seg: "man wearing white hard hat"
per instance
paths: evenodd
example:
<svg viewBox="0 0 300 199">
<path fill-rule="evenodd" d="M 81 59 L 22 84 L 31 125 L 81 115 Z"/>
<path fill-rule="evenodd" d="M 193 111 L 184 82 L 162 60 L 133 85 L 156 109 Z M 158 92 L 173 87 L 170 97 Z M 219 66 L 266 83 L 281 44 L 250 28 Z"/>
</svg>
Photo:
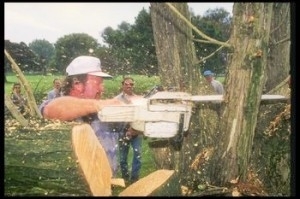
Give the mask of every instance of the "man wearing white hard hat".
<svg viewBox="0 0 300 199">
<path fill-rule="evenodd" d="M 79 56 L 72 61 L 66 68 L 67 76 L 64 81 L 62 88 L 63 96 L 50 100 L 48 100 L 42 103 L 39 108 L 44 118 L 49 119 L 56 119 L 64 121 L 70 121 L 75 120 L 89 123 L 95 132 L 99 140 L 105 151 L 112 169 L 113 177 L 116 176 L 118 164 L 117 157 L 118 135 L 110 132 L 109 128 L 109 123 L 102 123 L 97 116 L 97 114 L 104 106 L 111 105 L 119 105 L 123 104 L 120 100 L 114 99 L 100 100 L 101 95 L 104 91 L 103 79 L 112 77 L 109 74 L 105 73 L 101 70 L 101 64 L 100 59 L 90 56 Z"/>
</svg>

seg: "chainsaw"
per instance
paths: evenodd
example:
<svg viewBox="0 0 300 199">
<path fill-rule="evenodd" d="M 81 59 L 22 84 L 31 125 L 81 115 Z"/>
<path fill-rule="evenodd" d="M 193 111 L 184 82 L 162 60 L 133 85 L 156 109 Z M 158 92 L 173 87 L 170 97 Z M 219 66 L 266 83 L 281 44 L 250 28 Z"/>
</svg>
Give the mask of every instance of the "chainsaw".
<svg viewBox="0 0 300 199">
<path fill-rule="evenodd" d="M 175 142 L 181 142 L 185 133 L 189 130 L 189 125 L 192 112 L 193 103 L 208 103 L 221 104 L 223 101 L 223 95 L 202 95 L 192 96 L 190 93 L 183 92 L 156 91 L 156 92 L 147 98 L 141 98 L 132 102 L 131 104 L 116 106 L 108 106 L 103 108 L 98 114 L 99 119 L 104 122 L 129 122 L 134 129 L 143 132 L 144 136 L 152 138 L 162 138 L 164 139 L 173 138 L 173 140 L 179 139 Z M 285 96 L 279 95 L 262 95 L 261 102 L 269 101 L 269 103 L 276 102 L 285 102 L 288 100 Z"/>
</svg>

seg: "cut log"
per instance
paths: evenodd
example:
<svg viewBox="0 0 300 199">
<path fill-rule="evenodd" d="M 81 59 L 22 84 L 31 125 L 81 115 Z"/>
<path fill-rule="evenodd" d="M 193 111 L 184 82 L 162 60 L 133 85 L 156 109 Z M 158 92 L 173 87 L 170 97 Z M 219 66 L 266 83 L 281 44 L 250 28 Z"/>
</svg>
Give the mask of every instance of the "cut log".
<svg viewBox="0 0 300 199">
<path fill-rule="evenodd" d="M 177 173 L 173 170 L 158 170 L 154 172 L 143 178 L 132 184 L 120 193 L 119 196 L 179 196 L 180 194 L 180 189 L 178 177 Z"/>
<path fill-rule="evenodd" d="M 72 142 L 75 153 L 78 159 L 79 164 L 83 172 L 85 178 L 89 186 L 93 196 L 111 196 L 112 193 L 111 188 L 111 183 L 112 173 L 110 165 L 105 152 L 93 130 L 89 124 L 80 124 L 82 125 L 77 125 L 73 127 L 72 132 Z"/>
</svg>

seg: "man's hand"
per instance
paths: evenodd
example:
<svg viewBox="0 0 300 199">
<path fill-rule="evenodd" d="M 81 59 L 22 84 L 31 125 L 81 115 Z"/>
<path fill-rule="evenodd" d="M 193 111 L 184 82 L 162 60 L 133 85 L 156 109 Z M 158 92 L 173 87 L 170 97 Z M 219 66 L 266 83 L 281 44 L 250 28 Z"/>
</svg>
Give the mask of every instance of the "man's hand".
<svg viewBox="0 0 300 199">
<path fill-rule="evenodd" d="M 129 138 L 136 136 L 140 134 L 143 134 L 143 132 L 136 130 L 131 127 L 127 130 L 126 135 L 126 136 L 131 137 Z"/>
</svg>

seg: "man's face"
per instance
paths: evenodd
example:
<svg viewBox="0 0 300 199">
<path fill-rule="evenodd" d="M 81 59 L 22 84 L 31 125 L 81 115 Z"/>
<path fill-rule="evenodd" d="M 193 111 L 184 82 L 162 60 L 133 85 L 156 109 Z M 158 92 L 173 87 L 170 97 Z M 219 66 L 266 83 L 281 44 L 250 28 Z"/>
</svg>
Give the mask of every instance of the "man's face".
<svg viewBox="0 0 300 199">
<path fill-rule="evenodd" d="M 132 95 L 133 91 L 134 84 L 133 80 L 129 79 L 126 79 L 123 83 L 122 88 L 123 92 L 129 95 Z"/>
<path fill-rule="evenodd" d="M 207 75 L 209 76 L 205 76 L 205 79 L 209 82 L 211 82 L 213 78 L 211 75 Z"/>
<path fill-rule="evenodd" d="M 95 99 L 100 99 L 101 96 L 104 91 L 104 89 L 103 78 L 98 76 L 91 75 L 87 75 L 87 79 L 85 85 L 84 91 L 83 94 L 84 98 Z"/>
<path fill-rule="evenodd" d="M 54 84 L 54 88 L 58 90 L 59 90 L 61 86 L 61 82 L 59 80 L 55 80 Z"/>
<path fill-rule="evenodd" d="M 21 86 L 19 85 L 14 86 L 14 89 L 13 89 L 16 93 L 20 93 L 21 91 Z"/>
</svg>

